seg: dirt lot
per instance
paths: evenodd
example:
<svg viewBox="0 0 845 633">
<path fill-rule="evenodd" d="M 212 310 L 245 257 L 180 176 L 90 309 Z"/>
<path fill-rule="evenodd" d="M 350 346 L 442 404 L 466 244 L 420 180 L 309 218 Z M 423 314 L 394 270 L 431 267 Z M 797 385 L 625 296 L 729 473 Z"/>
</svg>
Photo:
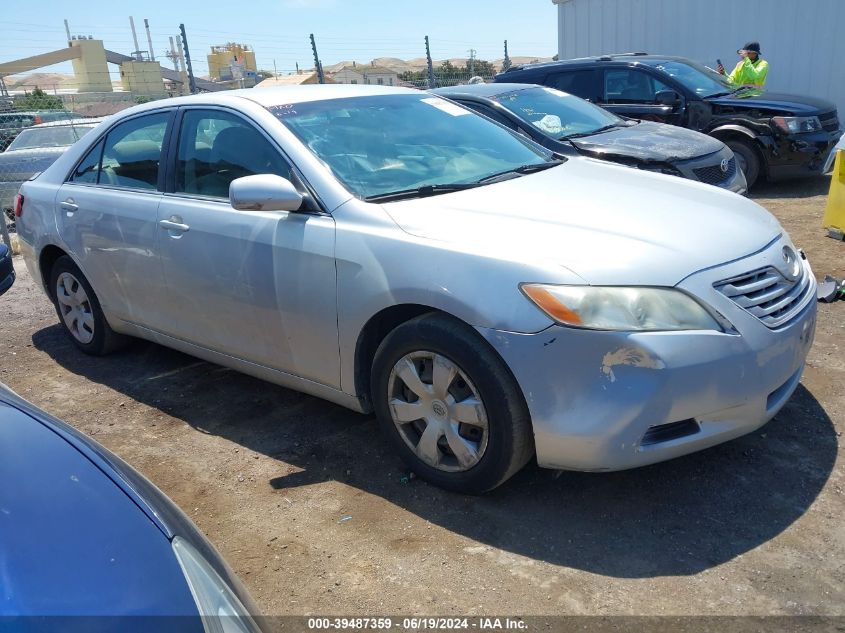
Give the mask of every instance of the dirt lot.
<svg viewBox="0 0 845 633">
<path fill-rule="evenodd" d="M 404 477 L 405 471 L 379 435 L 374 419 L 151 344 L 139 343 L 121 354 L 96 360 L 78 353 L 60 330 L 53 310 L 18 260 L 19 282 L 0 302 L 0 379 L 33 402 L 84 431 L 138 468 L 179 504 L 213 540 L 267 614 L 757 614 L 845 614 L 845 466 L 841 437 L 845 422 L 845 303 L 821 305 L 816 340 L 801 386 L 782 412 L 758 433 L 704 452 L 640 470 L 611 474 L 554 473 L 530 467 L 500 489 L 482 498 L 461 497 Z M 808 255 L 817 275 L 845 276 L 845 245 L 824 237 L 819 226 L 828 180 L 764 187 L 755 197 L 777 216 Z"/>
</svg>

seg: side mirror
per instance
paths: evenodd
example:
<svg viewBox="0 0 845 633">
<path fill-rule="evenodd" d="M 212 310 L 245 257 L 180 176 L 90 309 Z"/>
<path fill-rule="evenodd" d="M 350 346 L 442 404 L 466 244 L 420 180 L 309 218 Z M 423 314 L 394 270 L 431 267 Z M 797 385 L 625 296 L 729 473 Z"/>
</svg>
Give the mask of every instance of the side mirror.
<svg viewBox="0 0 845 633">
<path fill-rule="evenodd" d="M 679 104 L 681 100 L 680 94 L 673 90 L 664 90 L 656 92 L 655 96 L 655 101 L 657 104 L 669 106 L 674 106 Z"/>
<path fill-rule="evenodd" d="M 296 211 L 300 209 L 303 199 L 303 195 L 299 193 L 290 181 L 280 176 L 272 174 L 261 174 L 237 178 L 230 183 L 229 193 L 230 205 L 237 210 L 280 211 Z"/>
</svg>

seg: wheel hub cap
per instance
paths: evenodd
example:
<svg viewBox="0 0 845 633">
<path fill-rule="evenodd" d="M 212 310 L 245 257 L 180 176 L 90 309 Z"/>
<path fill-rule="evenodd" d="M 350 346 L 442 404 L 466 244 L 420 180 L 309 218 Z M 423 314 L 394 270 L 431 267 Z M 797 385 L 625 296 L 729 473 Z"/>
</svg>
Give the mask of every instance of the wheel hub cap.
<svg viewBox="0 0 845 633">
<path fill-rule="evenodd" d="M 58 278 L 56 284 L 56 298 L 63 321 L 71 335 L 80 342 L 84 344 L 90 343 L 94 335 L 94 318 L 90 301 L 82 284 L 70 273 L 64 272 Z"/>
<path fill-rule="evenodd" d="M 476 389 L 462 369 L 446 357 L 432 352 L 419 351 L 406 355 L 396 364 L 390 374 L 388 387 L 389 407 L 393 421 L 403 440 L 423 462 L 440 470 L 451 472 L 467 471 L 478 463 L 486 450 L 488 439 L 488 422 L 485 408 Z"/>
</svg>

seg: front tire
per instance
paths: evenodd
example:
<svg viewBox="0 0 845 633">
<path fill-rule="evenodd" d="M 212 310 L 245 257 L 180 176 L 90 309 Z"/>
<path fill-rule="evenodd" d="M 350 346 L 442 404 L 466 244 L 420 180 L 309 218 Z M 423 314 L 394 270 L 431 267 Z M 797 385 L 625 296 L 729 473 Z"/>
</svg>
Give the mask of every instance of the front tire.
<svg viewBox="0 0 845 633">
<path fill-rule="evenodd" d="M 529 413 L 521 392 L 509 369 L 487 342 L 468 326 L 446 315 L 429 313 L 400 325 L 385 337 L 375 354 L 372 377 L 372 399 L 381 428 L 409 467 L 422 478 L 442 488 L 470 494 L 479 494 L 497 487 L 523 467 L 532 457 L 534 450 Z"/>
<path fill-rule="evenodd" d="M 105 355 L 123 346 L 128 342 L 128 338 L 114 332 L 108 324 L 97 297 L 88 281 L 70 257 L 65 255 L 55 261 L 50 274 L 50 292 L 61 324 L 75 345 L 86 354 L 95 355 Z"/>
<path fill-rule="evenodd" d="M 724 143 L 734 152 L 736 159 L 738 168 L 742 169 L 745 176 L 748 190 L 750 190 L 760 176 L 761 162 L 758 152 L 750 143 L 740 139 L 729 139 Z"/>
</svg>

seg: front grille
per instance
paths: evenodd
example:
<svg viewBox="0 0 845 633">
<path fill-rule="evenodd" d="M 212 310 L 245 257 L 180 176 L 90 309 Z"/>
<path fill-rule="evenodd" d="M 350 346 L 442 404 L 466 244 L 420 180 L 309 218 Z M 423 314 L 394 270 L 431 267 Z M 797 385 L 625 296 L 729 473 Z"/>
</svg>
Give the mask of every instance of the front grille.
<svg viewBox="0 0 845 633">
<path fill-rule="evenodd" d="M 716 283 L 714 287 L 742 308 L 760 320 L 768 327 L 774 329 L 786 324 L 800 312 L 806 304 L 811 285 L 809 274 L 802 265 L 800 277 L 793 281 L 786 278 L 776 269 L 770 266 L 744 275 Z"/>
<path fill-rule="evenodd" d="M 831 131 L 834 132 L 839 130 L 839 123 L 836 109 L 833 111 L 819 115 L 819 119 L 823 129 L 827 131 Z"/>
<path fill-rule="evenodd" d="M 735 158 L 731 157 L 728 162 L 727 171 L 722 171 L 721 167 L 721 163 L 719 163 L 705 167 L 697 168 L 693 170 L 699 180 L 704 183 L 714 185 L 722 183 L 733 177 L 736 171 L 736 163 Z"/>
</svg>

